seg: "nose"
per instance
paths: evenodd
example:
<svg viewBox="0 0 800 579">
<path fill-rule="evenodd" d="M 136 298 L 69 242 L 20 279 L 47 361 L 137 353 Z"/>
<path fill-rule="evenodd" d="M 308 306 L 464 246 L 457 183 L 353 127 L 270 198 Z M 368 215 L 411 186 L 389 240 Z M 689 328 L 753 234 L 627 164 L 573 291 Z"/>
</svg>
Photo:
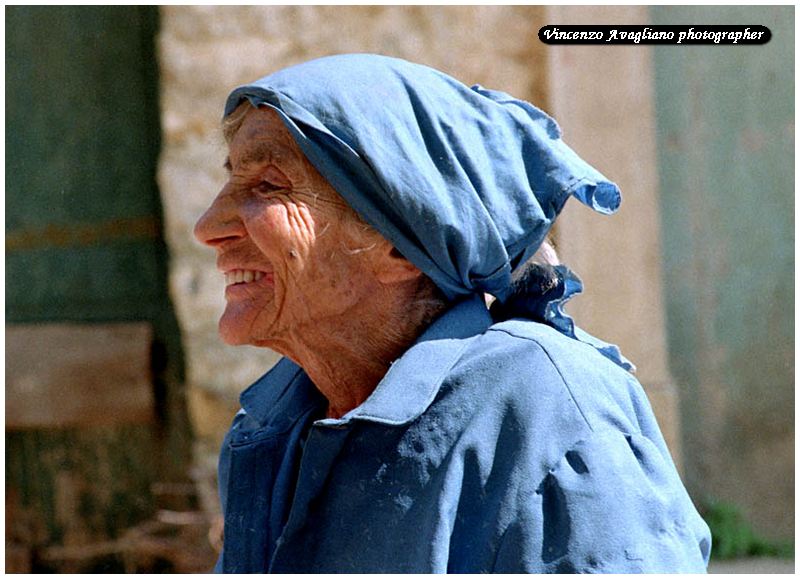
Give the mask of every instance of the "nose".
<svg viewBox="0 0 800 579">
<path fill-rule="evenodd" d="M 243 222 L 237 211 L 235 202 L 223 189 L 195 225 L 193 233 L 200 242 L 215 248 L 222 246 L 227 242 L 240 239 L 246 234 Z"/>
</svg>

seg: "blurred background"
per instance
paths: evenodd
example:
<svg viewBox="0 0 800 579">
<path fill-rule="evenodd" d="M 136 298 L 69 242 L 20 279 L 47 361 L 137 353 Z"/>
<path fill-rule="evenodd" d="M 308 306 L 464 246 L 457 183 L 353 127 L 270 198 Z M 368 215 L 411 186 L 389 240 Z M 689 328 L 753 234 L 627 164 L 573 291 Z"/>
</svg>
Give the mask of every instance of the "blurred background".
<svg viewBox="0 0 800 579">
<path fill-rule="evenodd" d="M 215 330 L 223 304 L 223 280 L 214 267 L 214 253 L 193 241 L 191 227 L 224 182 L 225 145 L 218 129 L 224 100 L 231 88 L 292 64 L 336 52 L 377 52 L 429 64 L 466 82 L 503 90 L 536 103 L 560 121 L 566 142 L 623 188 L 620 213 L 607 219 L 569 203 L 555 231 L 559 254 L 585 281 L 586 293 L 571 304 L 571 312 L 586 330 L 619 345 L 637 368 L 691 496 L 715 531 L 715 558 L 762 554 L 793 559 L 794 512 L 794 7 L 370 6 L 218 7 L 206 6 L 5 7 L 6 41 L 6 572 L 202 572 L 213 566 L 220 535 L 215 473 L 217 449 L 238 405 L 238 394 L 277 360 L 272 352 L 222 345 Z M 767 25 L 773 39 L 761 46 L 546 46 L 537 39 L 543 24 L 602 24 Z"/>
</svg>

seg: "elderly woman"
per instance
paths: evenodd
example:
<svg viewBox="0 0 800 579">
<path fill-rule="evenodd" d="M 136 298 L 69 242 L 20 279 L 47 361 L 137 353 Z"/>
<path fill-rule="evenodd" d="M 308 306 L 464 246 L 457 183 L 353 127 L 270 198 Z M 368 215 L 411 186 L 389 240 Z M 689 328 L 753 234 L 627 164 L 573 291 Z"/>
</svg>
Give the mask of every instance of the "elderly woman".
<svg viewBox="0 0 800 579">
<path fill-rule="evenodd" d="M 225 342 L 273 348 L 286 357 L 241 395 L 241 406 L 221 450 L 219 481 L 225 520 L 224 547 L 216 569 L 227 572 L 697 572 L 706 569 L 710 537 L 681 483 L 644 394 L 618 350 L 578 330 L 560 307 L 581 285 L 564 266 L 540 265 L 530 261 L 569 196 L 605 214 L 617 210 L 619 189 L 563 144 L 557 124 L 536 107 L 500 92 L 466 86 L 434 69 L 375 55 L 341 55 L 294 66 L 232 91 L 225 108 L 229 180 L 195 228 L 197 237 L 217 251 L 217 266 L 226 278 L 226 307 L 219 324 Z M 485 295 L 496 298 L 489 311 Z"/>
</svg>

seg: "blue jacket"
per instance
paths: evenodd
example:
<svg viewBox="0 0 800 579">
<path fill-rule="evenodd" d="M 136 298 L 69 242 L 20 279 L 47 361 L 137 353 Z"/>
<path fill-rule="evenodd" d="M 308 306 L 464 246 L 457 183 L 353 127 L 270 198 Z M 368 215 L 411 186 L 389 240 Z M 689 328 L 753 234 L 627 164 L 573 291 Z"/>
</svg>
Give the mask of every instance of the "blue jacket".
<svg viewBox="0 0 800 579">
<path fill-rule="evenodd" d="M 227 572 L 705 572 L 710 549 L 710 536 L 680 480 L 639 382 L 591 346 L 567 337 L 545 324 L 516 319 L 494 324 L 480 297 L 470 298 L 458 304 L 436 321 L 392 367 L 368 400 L 340 419 L 324 419 L 325 402 L 303 371 L 286 358 L 241 395 L 242 408 L 223 444 L 219 469 L 220 493 L 225 517 L 224 546 L 216 570 Z"/>
</svg>

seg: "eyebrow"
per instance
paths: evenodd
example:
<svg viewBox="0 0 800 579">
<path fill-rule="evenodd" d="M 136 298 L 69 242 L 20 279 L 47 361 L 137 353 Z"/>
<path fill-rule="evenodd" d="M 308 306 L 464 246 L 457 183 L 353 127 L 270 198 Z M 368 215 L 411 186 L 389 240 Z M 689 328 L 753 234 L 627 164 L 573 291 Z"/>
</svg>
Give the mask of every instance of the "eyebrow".
<svg viewBox="0 0 800 579">
<path fill-rule="evenodd" d="M 246 165 L 288 157 L 294 155 L 292 149 L 283 143 L 276 144 L 272 143 L 266 145 L 262 143 L 257 145 L 251 150 L 247 151 L 241 159 L 241 164 Z M 232 164 L 229 156 L 226 156 L 223 166 L 228 173 L 232 173 Z"/>
</svg>

